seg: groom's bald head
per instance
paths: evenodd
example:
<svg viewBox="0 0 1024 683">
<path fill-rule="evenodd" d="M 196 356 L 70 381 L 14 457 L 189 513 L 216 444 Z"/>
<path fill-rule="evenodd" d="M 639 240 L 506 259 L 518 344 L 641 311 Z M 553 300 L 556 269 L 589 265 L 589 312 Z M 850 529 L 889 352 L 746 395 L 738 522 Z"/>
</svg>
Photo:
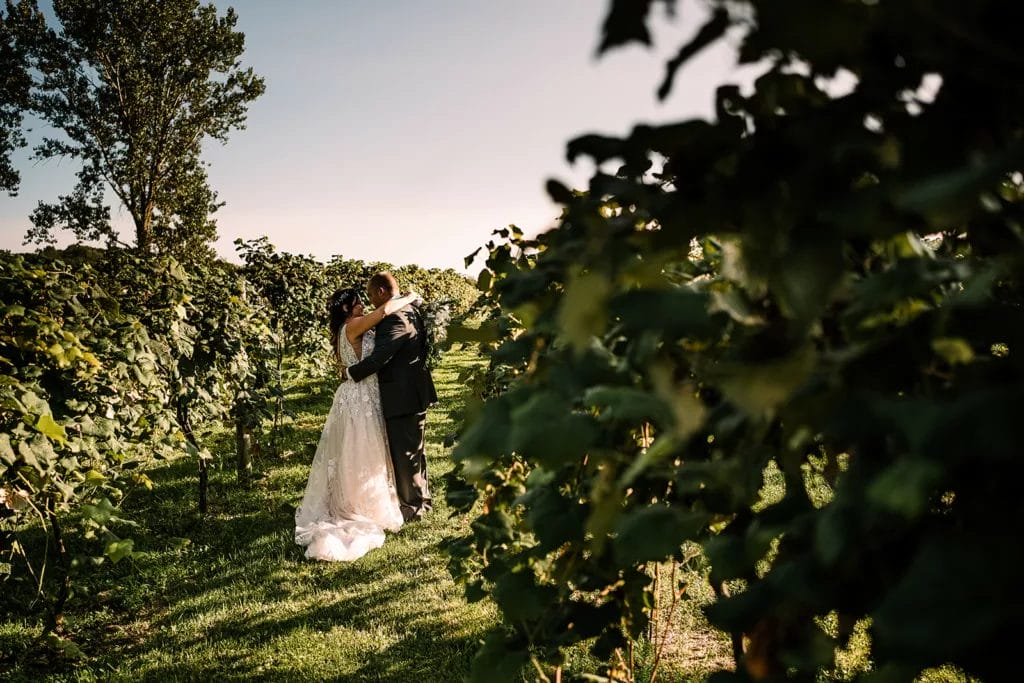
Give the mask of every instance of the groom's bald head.
<svg viewBox="0 0 1024 683">
<path fill-rule="evenodd" d="M 381 305 L 400 292 L 397 281 L 390 272 L 384 271 L 375 274 L 370 279 L 367 285 L 367 291 L 372 303 L 375 307 Z"/>
</svg>

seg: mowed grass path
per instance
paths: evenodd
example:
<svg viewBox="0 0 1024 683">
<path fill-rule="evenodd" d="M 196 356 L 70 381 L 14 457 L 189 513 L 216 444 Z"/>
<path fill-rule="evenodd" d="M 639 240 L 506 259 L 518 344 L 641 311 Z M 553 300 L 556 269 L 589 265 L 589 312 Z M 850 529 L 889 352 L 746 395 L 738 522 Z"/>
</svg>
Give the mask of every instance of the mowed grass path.
<svg viewBox="0 0 1024 683">
<path fill-rule="evenodd" d="M 480 361 L 475 352 L 453 350 L 433 375 L 441 398 L 428 417 L 428 470 L 435 508 L 428 518 L 389 536 L 385 546 L 352 563 L 325 563 L 304 559 L 302 549 L 293 543 L 294 509 L 303 494 L 308 469 L 334 390 L 330 384 L 298 383 L 289 388 L 287 402 L 296 419 L 286 423 L 281 457 L 263 457 L 256 465 L 264 476 L 248 491 L 237 486 L 231 466 L 232 443 L 228 432 L 212 434 L 209 440 L 224 464 L 211 478 L 211 513 L 202 517 L 197 513 L 195 461 L 181 460 L 153 468 L 154 491 L 134 492 L 126 505 L 126 515 L 141 526 L 125 530 L 145 556 L 111 567 L 100 567 L 90 580 L 97 589 L 74 599 L 66 625 L 89 658 L 57 669 L 27 658 L 11 674 L 24 680 L 140 680 L 147 681 L 236 680 L 461 681 L 482 636 L 498 621 L 495 609 L 486 601 L 468 604 L 447 571 L 443 540 L 468 531 L 468 519 L 448 516 L 442 477 L 451 467 L 444 437 L 455 429 L 448 412 L 463 402 L 465 389 L 457 380 L 460 370 Z M 38 625 L 7 621 L 2 639 L 13 645 L 27 642 Z"/>
</svg>

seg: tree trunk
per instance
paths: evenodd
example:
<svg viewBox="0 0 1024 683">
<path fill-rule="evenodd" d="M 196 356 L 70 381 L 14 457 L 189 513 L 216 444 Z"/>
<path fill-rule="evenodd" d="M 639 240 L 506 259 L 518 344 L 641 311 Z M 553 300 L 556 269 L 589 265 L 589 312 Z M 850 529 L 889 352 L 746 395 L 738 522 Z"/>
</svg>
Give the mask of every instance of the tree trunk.
<svg viewBox="0 0 1024 683">
<path fill-rule="evenodd" d="M 236 427 L 235 431 L 236 443 L 236 467 L 238 480 L 243 486 L 247 486 L 251 483 L 252 467 L 252 434 L 244 425 L 241 420 L 236 420 Z"/>
<path fill-rule="evenodd" d="M 143 254 L 151 253 L 153 243 L 152 226 L 153 208 L 152 203 L 143 208 L 141 215 L 137 215 L 133 211 L 133 219 L 135 224 L 136 234 L 136 247 L 139 252 Z"/>
<path fill-rule="evenodd" d="M 208 512 L 208 464 L 205 458 L 200 455 L 199 462 L 199 488 L 198 493 L 200 513 L 204 515 Z M 179 424 L 187 441 L 198 452 L 200 449 L 191 427 L 187 405 L 181 400 L 179 400 L 177 411 Z"/>
<path fill-rule="evenodd" d="M 205 516 L 208 512 L 208 471 L 206 459 L 200 457 L 199 464 L 199 512 Z"/>
<path fill-rule="evenodd" d="M 282 372 L 284 349 L 284 345 L 282 342 L 278 347 L 277 360 L 277 380 L 278 390 L 275 402 L 275 411 L 273 424 L 271 434 L 271 450 L 273 455 L 280 457 L 279 440 L 279 431 L 283 408 L 283 383 Z"/>
<path fill-rule="evenodd" d="M 60 633 L 63 627 L 64 609 L 70 594 L 70 566 L 64 541 L 61 526 L 51 500 L 46 503 L 46 515 L 52 531 L 56 553 L 59 583 L 57 592 L 43 635 L 52 632 Z"/>
</svg>

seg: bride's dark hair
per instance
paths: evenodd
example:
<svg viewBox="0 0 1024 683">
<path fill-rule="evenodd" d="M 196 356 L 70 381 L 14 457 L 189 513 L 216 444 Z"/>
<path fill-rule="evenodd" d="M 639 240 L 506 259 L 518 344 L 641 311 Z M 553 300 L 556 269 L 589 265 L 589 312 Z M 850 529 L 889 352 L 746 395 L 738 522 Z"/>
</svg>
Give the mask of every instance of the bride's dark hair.
<svg viewBox="0 0 1024 683">
<path fill-rule="evenodd" d="M 354 288 L 338 288 L 330 298 L 327 306 L 330 318 L 329 326 L 332 349 L 336 361 L 340 363 L 338 345 L 341 327 L 351 315 L 355 307 L 360 301 L 359 291 Z"/>
</svg>

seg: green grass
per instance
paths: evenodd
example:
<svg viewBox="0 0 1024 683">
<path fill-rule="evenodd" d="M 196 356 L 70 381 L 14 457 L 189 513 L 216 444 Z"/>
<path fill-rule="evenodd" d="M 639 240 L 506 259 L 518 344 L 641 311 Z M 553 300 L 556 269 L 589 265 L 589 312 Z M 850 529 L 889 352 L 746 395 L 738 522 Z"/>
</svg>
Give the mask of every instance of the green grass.
<svg viewBox="0 0 1024 683">
<path fill-rule="evenodd" d="M 469 605 L 447 572 L 443 540 L 468 529 L 467 519 L 450 518 L 444 499 L 442 475 L 451 468 L 443 438 L 455 428 L 447 413 L 465 398 L 457 377 L 462 368 L 479 361 L 472 351 L 452 351 L 434 375 L 441 401 L 428 414 L 428 470 L 436 509 L 424 522 L 406 526 L 378 549 L 353 563 L 324 563 L 304 559 L 303 549 L 293 544 L 294 509 L 301 497 L 308 468 L 334 387 L 305 381 L 290 386 L 286 401 L 295 418 L 286 424 L 281 457 L 265 457 L 256 465 L 263 475 L 249 491 L 238 486 L 230 469 L 231 437 L 227 432 L 209 436 L 214 453 L 226 454 L 223 470 L 215 469 L 211 478 L 211 512 L 203 518 L 197 513 L 195 463 L 189 459 L 160 464 L 148 473 L 155 483 L 153 492 L 135 491 L 125 505 L 126 514 L 141 526 L 126 531 L 144 555 L 113 567 L 103 566 L 84 577 L 67 613 L 67 629 L 87 656 L 80 660 L 54 658 L 52 652 L 22 659 L 10 674 L 16 680 L 271 680 L 450 681 L 462 678 L 483 634 L 497 622 L 496 610 L 485 601 Z M 40 632 L 37 620 L 5 618 L 0 624 L 0 650 L 20 650 Z M 183 548 L 179 539 L 191 539 Z"/>
</svg>

